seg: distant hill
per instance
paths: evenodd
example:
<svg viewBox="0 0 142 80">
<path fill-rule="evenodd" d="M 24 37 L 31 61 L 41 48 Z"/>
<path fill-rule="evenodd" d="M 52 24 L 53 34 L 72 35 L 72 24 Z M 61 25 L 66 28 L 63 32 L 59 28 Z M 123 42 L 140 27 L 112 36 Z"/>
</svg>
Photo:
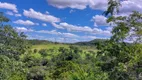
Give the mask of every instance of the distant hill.
<svg viewBox="0 0 142 80">
<path fill-rule="evenodd" d="M 55 43 L 50 41 L 44 40 L 39 40 L 36 39 L 32 40 L 28 40 L 29 43 L 33 45 L 46 44 L 53 43 Z"/>
<path fill-rule="evenodd" d="M 99 43 L 103 43 L 108 40 L 104 39 L 94 39 L 94 40 L 86 42 L 78 42 L 74 44 L 79 45 L 83 45 L 90 46 L 94 46 Z"/>
<path fill-rule="evenodd" d="M 80 45 L 85 46 L 94 46 L 99 43 L 103 43 L 107 40 L 105 39 L 95 39 L 91 41 L 86 42 L 82 42 L 72 43 L 61 43 L 55 42 L 44 40 L 40 40 L 34 39 L 36 40 L 28 40 L 29 43 L 33 45 L 46 44 L 67 44 L 78 45 L 82 46 Z"/>
</svg>

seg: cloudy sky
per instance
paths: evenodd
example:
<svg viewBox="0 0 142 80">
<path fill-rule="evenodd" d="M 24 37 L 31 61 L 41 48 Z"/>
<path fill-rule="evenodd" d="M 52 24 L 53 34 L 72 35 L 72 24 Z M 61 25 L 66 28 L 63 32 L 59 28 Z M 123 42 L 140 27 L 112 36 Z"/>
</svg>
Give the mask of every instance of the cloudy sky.
<svg viewBox="0 0 142 80">
<path fill-rule="evenodd" d="M 100 38 L 101 39 L 106 39 L 110 38 L 111 34 L 111 31 L 112 27 L 111 27 L 106 23 L 107 17 L 103 16 L 102 14 L 107 8 L 107 0 L 0 0 L 0 12 L 4 12 L 4 13 L 10 20 L 9 24 L 11 24 L 13 28 L 17 30 L 19 32 L 24 32 L 28 37 L 28 39 L 35 39 L 46 40 L 62 42 L 69 42 L 69 43 L 81 41 L 89 41 L 91 40 Z M 116 15 L 122 15 L 122 16 L 130 14 L 132 10 L 133 12 L 134 10 L 142 12 L 142 0 L 121 0 L 121 2 L 120 13 Z"/>
</svg>

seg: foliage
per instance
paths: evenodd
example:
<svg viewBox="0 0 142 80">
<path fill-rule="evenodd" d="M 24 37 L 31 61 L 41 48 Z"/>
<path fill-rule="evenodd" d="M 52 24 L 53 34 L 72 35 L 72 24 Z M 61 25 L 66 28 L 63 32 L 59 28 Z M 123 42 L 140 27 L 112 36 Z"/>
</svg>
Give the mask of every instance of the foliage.
<svg viewBox="0 0 142 80">
<path fill-rule="evenodd" d="M 107 9 L 103 14 L 106 16 L 110 15 L 114 15 L 114 14 L 119 12 L 119 7 L 121 6 L 120 1 L 122 0 L 108 0 L 108 8 Z"/>
<path fill-rule="evenodd" d="M 138 12 L 132 12 L 134 13 L 129 16 L 125 17 L 119 16 L 121 17 L 115 17 L 113 16 L 108 19 L 108 22 L 112 22 L 115 24 L 113 29 L 112 32 L 113 36 L 111 37 L 110 41 L 107 42 L 106 45 L 102 45 L 102 47 L 98 53 L 100 54 L 99 57 L 100 63 L 99 65 L 103 71 L 107 72 L 109 76 L 109 80 L 140 80 L 141 68 L 141 60 L 140 60 L 142 57 L 142 44 L 140 43 L 142 40 L 141 41 L 142 36 L 141 32 L 142 30 L 142 26 L 141 22 L 142 18 L 142 14 L 141 14 Z M 127 44 L 126 40 L 130 39 L 129 40 L 133 41 L 132 42 L 131 44 Z"/>
<path fill-rule="evenodd" d="M 3 22 L 8 22 L 9 20 L 2 14 L 0 14 L 0 22 L 1 20 L 0 27 L 0 54 L 2 54 L 10 56 L 16 57 L 22 53 L 27 52 L 25 51 L 29 48 L 27 44 L 25 38 L 26 40 L 26 36 L 22 33 L 18 33 L 9 25 L 4 25 Z"/>
<path fill-rule="evenodd" d="M 27 70 L 26 69 L 24 66 L 24 65 L 21 61 L 17 61 L 14 59 L 10 59 L 6 56 L 2 55 L 0 55 L 0 63 L 1 61 L 0 68 L 0 80 L 25 80 L 26 76 L 25 74 Z"/>
</svg>

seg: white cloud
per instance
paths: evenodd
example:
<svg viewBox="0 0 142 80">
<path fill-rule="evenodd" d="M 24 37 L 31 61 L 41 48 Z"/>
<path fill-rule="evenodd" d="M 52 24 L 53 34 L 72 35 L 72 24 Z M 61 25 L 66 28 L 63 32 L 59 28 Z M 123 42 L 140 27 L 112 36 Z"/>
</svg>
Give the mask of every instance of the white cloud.
<svg viewBox="0 0 142 80">
<path fill-rule="evenodd" d="M 127 16 L 133 12 L 131 11 L 137 11 L 142 12 L 142 0 L 123 0 L 122 2 L 121 0 L 120 12 L 115 16 Z"/>
<path fill-rule="evenodd" d="M 23 21 L 25 20 L 20 20 L 20 19 L 16 21 L 14 21 L 14 23 L 23 25 L 28 26 L 39 25 L 38 23 L 35 23 L 29 20 Z"/>
<path fill-rule="evenodd" d="M 71 9 L 70 12 L 71 13 L 75 12 L 75 10 Z"/>
<path fill-rule="evenodd" d="M 63 27 L 55 23 L 52 23 L 52 27 L 53 26 L 56 28 L 61 29 L 65 29 Z"/>
<path fill-rule="evenodd" d="M 107 9 L 108 1 L 109 0 L 88 0 L 89 2 L 89 4 L 88 4 L 90 8 L 94 9 L 95 10 L 101 10 L 105 11 Z"/>
<path fill-rule="evenodd" d="M 71 38 L 69 37 L 74 38 L 80 37 L 76 35 L 71 33 L 62 33 L 61 36 L 68 38 Z"/>
<path fill-rule="evenodd" d="M 26 34 L 28 35 L 28 39 L 34 39 L 47 40 L 60 42 L 67 43 L 71 43 L 83 41 L 88 41 L 96 39 L 105 39 L 108 37 L 102 37 L 104 38 L 100 37 L 97 37 L 93 35 L 88 35 L 90 34 L 83 36 L 81 36 L 71 33 L 58 32 L 55 30 L 47 31 L 49 30 L 41 30 L 37 31 L 30 29 L 28 29 L 24 27 L 16 27 L 15 30 L 19 32 L 32 32 L 37 33 L 48 34 L 51 36 L 49 37 L 42 35 L 36 35 L 36 34 L 33 36 Z"/>
<path fill-rule="evenodd" d="M 66 30 L 71 31 L 84 32 L 92 32 L 92 29 L 90 27 L 86 26 L 83 27 L 81 26 L 72 25 L 64 22 L 65 23 L 60 23 L 59 25 L 54 23 L 53 26 L 60 29 L 68 29 Z"/>
<path fill-rule="evenodd" d="M 51 14 L 47 11 L 45 13 L 47 14 Z"/>
<path fill-rule="evenodd" d="M 32 39 L 45 40 L 50 40 L 48 39 L 47 38 L 47 37 L 39 35 L 35 34 L 37 35 L 28 35 L 27 33 L 28 39 Z"/>
<path fill-rule="evenodd" d="M 138 11 L 142 12 L 142 0 L 124 0 L 126 1 L 122 1 L 121 4 L 122 6 L 120 8 L 120 13 L 129 13 L 133 11 Z"/>
<path fill-rule="evenodd" d="M 68 31 L 75 32 L 83 32 L 91 34 L 95 34 L 104 35 L 110 36 L 111 34 L 112 33 L 108 30 L 104 30 L 97 28 L 91 28 L 88 26 L 78 26 L 69 24 L 64 22 L 65 23 L 63 23 L 58 24 L 54 23 L 53 26 L 59 29 L 67 29 Z"/>
<path fill-rule="evenodd" d="M 48 3 L 53 6 L 61 9 L 66 8 L 70 7 L 69 8 L 81 9 L 85 9 L 87 6 L 88 0 L 47 0 Z"/>
<path fill-rule="evenodd" d="M 85 35 L 87 36 L 80 37 L 84 40 L 89 39 L 93 40 L 91 39 L 96 39 L 97 37 L 96 36 L 92 36 L 88 35 L 89 36 Z"/>
<path fill-rule="evenodd" d="M 24 27 L 16 27 L 15 29 L 19 32 L 33 32 L 45 34 L 57 35 L 57 37 L 64 38 L 68 39 L 66 38 L 73 39 L 87 40 L 92 40 L 97 38 L 99 37 L 89 35 L 81 36 L 75 35 L 77 34 L 67 33 L 58 32 L 55 30 L 50 30 L 52 31 L 45 30 L 41 30 L 37 31 L 30 29 L 28 29 Z"/>
<path fill-rule="evenodd" d="M 13 12 L 7 11 L 6 14 L 9 15 L 13 16 L 15 14 Z"/>
<path fill-rule="evenodd" d="M 12 11 L 7 11 L 6 14 L 12 16 L 19 17 L 23 16 L 21 14 L 10 12 Z"/>
<path fill-rule="evenodd" d="M 47 26 L 47 24 L 45 23 L 43 23 L 42 26 Z"/>
<path fill-rule="evenodd" d="M 57 35 L 63 37 L 69 37 L 67 38 L 72 37 L 79 37 L 77 35 L 70 33 L 64 33 L 58 32 L 55 30 L 50 31 L 46 30 L 39 30 L 41 31 L 37 31 L 35 32 L 48 34 Z"/>
<path fill-rule="evenodd" d="M 98 28 L 94 28 L 92 33 L 90 34 L 94 34 L 97 35 L 95 34 L 100 35 L 111 36 L 111 34 L 112 36 L 111 31 L 107 30 L 103 30 Z"/>
<path fill-rule="evenodd" d="M 95 15 L 94 17 L 93 15 L 92 21 L 94 21 L 94 26 L 108 26 L 108 25 L 107 21 L 106 23 L 107 19 L 105 16 L 101 15 Z"/>
<path fill-rule="evenodd" d="M 11 10 L 16 13 L 18 12 L 16 5 L 14 4 L 3 2 L 4 3 L 0 2 L 0 8 L 5 9 Z"/>
<path fill-rule="evenodd" d="M 107 8 L 107 0 L 47 0 L 48 4 L 61 9 L 66 8 L 79 9 L 83 10 L 81 9 L 86 9 L 88 5 L 91 9 L 100 10 L 106 10 Z"/>
<path fill-rule="evenodd" d="M 24 10 L 23 14 L 25 15 L 23 16 L 27 16 L 27 17 L 36 19 L 47 22 L 51 23 L 56 22 L 60 22 L 60 19 L 48 14 L 43 14 L 34 10 L 31 8 L 28 10 Z"/>
<path fill-rule="evenodd" d="M 61 8 L 65 8 L 80 9 L 86 9 L 87 7 L 87 6 L 92 9 L 97 10 L 101 10 L 105 11 L 107 9 L 108 1 L 109 0 L 47 0 L 48 4 L 49 4 L 55 7 L 59 8 L 63 9 Z M 142 0 L 121 0 L 121 5 L 123 6 L 120 6 L 120 11 L 119 15 L 124 15 L 128 14 L 127 15 L 131 13 L 133 11 L 138 11 L 142 12 Z"/>
<path fill-rule="evenodd" d="M 112 31 L 113 27 L 107 27 L 106 30 L 111 31 Z"/>
<path fill-rule="evenodd" d="M 21 17 L 23 15 L 19 14 L 15 14 L 16 17 Z"/>
<path fill-rule="evenodd" d="M 46 30 L 41 30 L 39 31 L 35 31 L 38 33 L 50 34 L 55 35 L 61 34 L 62 33 L 58 32 L 55 30 L 50 31 Z"/>
<path fill-rule="evenodd" d="M 28 29 L 24 27 L 17 27 L 14 29 L 18 32 L 33 32 L 33 30 L 32 29 Z"/>
</svg>

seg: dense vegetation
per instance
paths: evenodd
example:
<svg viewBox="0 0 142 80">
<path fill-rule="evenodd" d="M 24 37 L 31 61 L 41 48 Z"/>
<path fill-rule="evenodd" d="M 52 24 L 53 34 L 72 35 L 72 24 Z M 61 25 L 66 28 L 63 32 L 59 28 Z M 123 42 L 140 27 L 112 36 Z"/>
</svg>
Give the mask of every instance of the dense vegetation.
<svg viewBox="0 0 142 80">
<path fill-rule="evenodd" d="M 115 6 L 110 5 L 110 7 L 114 7 L 107 10 L 106 15 L 110 13 L 113 15 L 109 17 L 108 22 L 112 22 L 116 24 L 114 26 L 113 24 L 112 36 L 109 40 L 101 41 L 97 41 L 93 42 L 95 46 L 96 44 L 97 51 L 87 50 L 82 49 L 74 45 L 73 45 L 66 47 L 50 48 L 46 49 L 46 48 L 37 50 L 36 48 L 33 49 L 32 45 L 44 44 L 46 41 L 40 42 L 42 41 L 34 40 L 28 41 L 26 40 L 26 36 L 22 33 L 18 33 L 9 25 L 6 23 L 10 20 L 1 13 L 0 14 L 0 69 L 0 80 L 142 80 L 142 43 L 141 45 L 142 39 L 142 22 L 141 24 L 142 18 L 142 14 L 138 12 L 134 12 L 130 15 L 125 17 L 119 16 L 121 17 L 114 17 L 112 12 Z M 130 38 L 132 42 L 128 44 L 125 40 Z M 51 42 L 49 42 L 49 44 L 54 44 Z M 112 0 L 110 0 L 110 4 Z"/>
</svg>

